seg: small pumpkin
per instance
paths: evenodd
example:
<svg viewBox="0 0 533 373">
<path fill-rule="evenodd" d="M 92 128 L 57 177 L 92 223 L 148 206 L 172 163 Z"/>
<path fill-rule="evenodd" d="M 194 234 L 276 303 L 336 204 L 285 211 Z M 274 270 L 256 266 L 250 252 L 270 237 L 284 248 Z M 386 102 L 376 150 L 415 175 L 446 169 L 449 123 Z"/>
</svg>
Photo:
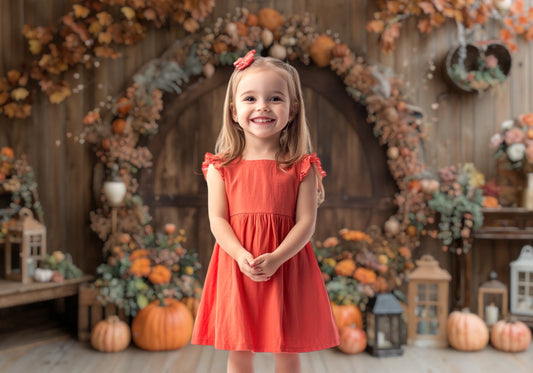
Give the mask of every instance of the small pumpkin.
<svg viewBox="0 0 533 373">
<path fill-rule="evenodd" d="M 500 206 L 497 198 L 493 196 L 485 196 L 483 199 L 483 207 L 488 208 L 496 208 Z"/>
<path fill-rule="evenodd" d="M 336 44 L 334 40 L 327 36 L 322 34 L 317 37 L 311 44 L 309 48 L 309 54 L 314 63 L 319 67 L 324 67 L 328 66 L 332 58 L 332 51 Z"/>
<path fill-rule="evenodd" d="M 113 133 L 118 134 L 120 134 L 119 135 L 123 133 L 126 127 L 126 120 L 125 120 L 121 118 L 116 118 L 118 119 L 113 120 L 112 125 L 112 129 Z"/>
<path fill-rule="evenodd" d="M 490 334 L 490 339 L 491 343 L 496 349 L 507 352 L 521 352 L 527 350 L 532 340 L 532 335 L 531 331 L 527 325 L 520 321 L 510 322 L 504 320 L 500 320 L 493 325 Z"/>
<path fill-rule="evenodd" d="M 176 299 L 172 298 L 166 298 L 162 300 L 155 300 L 137 313 L 132 322 L 132 337 L 135 344 L 142 349 L 152 351 L 163 351 L 179 349 L 189 343 L 192 335 L 194 319 L 191 312 L 183 303 Z"/>
<path fill-rule="evenodd" d="M 198 310 L 200 302 L 198 298 L 194 297 L 185 297 L 181 300 L 185 305 L 189 310 L 190 310 L 192 314 L 194 319 L 196 319 L 196 317 Z"/>
<path fill-rule="evenodd" d="M 129 346 L 131 339 L 131 334 L 129 326 L 115 315 L 108 317 L 104 320 L 99 321 L 94 327 L 91 332 L 90 341 L 92 347 L 101 352 L 116 352 L 124 350 Z"/>
<path fill-rule="evenodd" d="M 399 221 L 394 217 L 390 217 L 385 223 L 384 225 L 384 229 L 386 233 L 393 236 L 397 235 L 400 231 L 401 229 L 401 225 Z"/>
<path fill-rule="evenodd" d="M 133 107 L 132 103 L 131 103 L 129 98 L 125 97 L 120 97 L 116 102 L 116 104 L 117 110 L 120 116 L 126 116 Z"/>
<path fill-rule="evenodd" d="M 341 343 L 338 347 L 341 351 L 347 354 L 357 354 L 362 352 L 366 349 L 367 345 L 367 337 L 365 331 L 353 325 L 349 325 L 343 327 L 340 331 L 340 335 Z"/>
<path fill-rule="evenodd" d="M 258 18 L 258 22 L 261 27 L 266 28 L 272 31 L 274 31 L 280 27 L 284 24 L 284 18 L 277 10 L 269 8 L 262 8 L 257 14 Z"/>
<path fill-rule="evenodd" d="M 466 311 L 454 311 L 449 315 L 447 323 L 447 335 L 449 344 L 455 349 L 461 351 L 478 351 L 484 348 L 488 344 L 489 338 L 489 332 L 487 327 L 483 320 L 477 315 L 469 312 L 465 310 Z"/>
<path fill-rule="evenodd" d="M 0 153 L 3 157 L 10 158 L 14 158 L 14 150 L 10 147 L 5 146 L 1 148 Z"/>
<path fill-rule="evenodd" d="M 353 259 L 343 259 L 337 263 L 334 269 L 336 275 L 348 277 L 351 277 L 354 273 L 356 269 L 356 265 Z"/>
<path fill-rule="evenodd" d="M 359 307 L 353 304 L 339 305 L 332 302 L 331 305 L 334 316 L 337 326 L 339 330 L 345 326 L 354 325 L 360 328 L 364 327 L 363 326 L 363 320 L 362 313 L 359 308 Z"/>
</svg>

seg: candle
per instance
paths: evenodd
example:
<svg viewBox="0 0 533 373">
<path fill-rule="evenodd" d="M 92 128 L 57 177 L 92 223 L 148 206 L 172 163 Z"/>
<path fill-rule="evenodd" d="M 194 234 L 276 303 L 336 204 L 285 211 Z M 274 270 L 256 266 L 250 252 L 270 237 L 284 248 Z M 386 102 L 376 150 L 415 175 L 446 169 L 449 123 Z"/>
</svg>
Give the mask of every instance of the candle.
<svg viewBox="0 0 533 373">
<path fill-rule="evenodd" d="M 379 347 L 383 347 L 385 344 L 385 336 L 383 332 L 379 332 L 378 330 L 377 339 L 377 346 Z"/>
<path fill-rule="evenodd" d="M 489 325 L 493 325 L 498 321 L 498 317 L 499 311 L 498 307 L 493 304 L 495 303 L 491 303 L 491 304 L 485 307 L 485 322 Z"/>
</svg>

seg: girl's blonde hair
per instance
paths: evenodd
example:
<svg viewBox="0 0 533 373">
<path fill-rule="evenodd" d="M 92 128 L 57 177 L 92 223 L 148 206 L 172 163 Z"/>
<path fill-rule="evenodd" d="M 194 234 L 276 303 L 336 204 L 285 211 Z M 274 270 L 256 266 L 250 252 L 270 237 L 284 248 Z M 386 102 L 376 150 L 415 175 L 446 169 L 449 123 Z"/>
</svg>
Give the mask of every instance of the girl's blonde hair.
<svg viewBox="0 0 533 373">
<path fill-rule="evenodd" d="M 245 147 L 245 140 L 244 133 L 241 127 L 233 121 L 232 110 L 234 103 L 236 90 L 244 74 L 253 69 L 271 69 L 282 75 L 288 86 L 292 119 L 281 132 L 279 148 L 276 154 L 276 160 L 281 169 L 290 168 L 304 156 L 312 152 L 311 136 L 305 113 L 305 109 L 299 74 L 294 67 L 278 59 L 270 57 L 255 57 L 251 65 L 242 70 L 235 69 L 229 80 L 225 97 L 222 128 L 218 137 L 215 148 L 216 153 L 224 165 L 228 164 L 241 157 Z M 315 165 L 313 165 L 317 178 L 319 194 L 319 202 L 324 201 L 324 190 L 321 177 Z"/>
</svg>

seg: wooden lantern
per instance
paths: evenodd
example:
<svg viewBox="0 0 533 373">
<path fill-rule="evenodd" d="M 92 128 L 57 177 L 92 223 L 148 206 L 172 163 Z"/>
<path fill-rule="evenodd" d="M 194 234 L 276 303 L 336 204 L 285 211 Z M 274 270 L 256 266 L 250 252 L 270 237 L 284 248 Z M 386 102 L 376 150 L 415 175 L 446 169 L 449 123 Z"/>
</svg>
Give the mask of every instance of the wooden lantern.
<svg viewBox="0 0 533 373">
<path fill-rule="evenodd" d="M 7 233 L 5 239 L 4 254 L 5 264 L 5 275 L 7 280 L 21 281 L 25 283 L 31 282 L 34 270 L 39 260 L 44 260 L 46 253 L 46 227 L 42 224 L 33 218 L 31 210 L 27 208 L 22 208 L 19 212 L 17 217 L 9 224 Z"/>
<path fill-rule="evenodd" d="M 508 291 L 506 286 L 502 282 L 498 281 L 496 272 L 491 271 L 489 275 L 489 280 L 480 286 L 478 292 L 478 314 L 485 322 L 489 327 L 495 324 L 499 320 L 506 318 L 508 309 Z"/>
<path fill-rule="evenodd" d="M 440 268 L 438 263 L 431 255 L 424 255 L 421 259 L 416 261 L 417 268 L 408 275 L 408 322 L 407 343 L 410 345 L 437 347 L 446 347 L 447 343 L 446 324 L 447 324 L 449 283 L 451 279 L 450 274 L 444 269 Z"/>
<path fill-rule="evenodd" d="M 511 271 L 510 285 L 511 293 L 511 303 L 510 307 L 511 313 L 519 315 L 533 316 L 533 247 L 529 245 L 525 245 L 522 249 L 518 259 L 510 263 Z"/>
<path fill-rule="evenodd" d="M 367 335 L 367 350 L 373 355 L 378 357 L 395 356 L 403 355 L 403 350 L 401 346 L 402 330 L 403 329 L 401 316 L 404 310 L 394 295 L 390 294 L 378 294 L 370 300 L 367 306 L 365 327 Z"/>
</svg>

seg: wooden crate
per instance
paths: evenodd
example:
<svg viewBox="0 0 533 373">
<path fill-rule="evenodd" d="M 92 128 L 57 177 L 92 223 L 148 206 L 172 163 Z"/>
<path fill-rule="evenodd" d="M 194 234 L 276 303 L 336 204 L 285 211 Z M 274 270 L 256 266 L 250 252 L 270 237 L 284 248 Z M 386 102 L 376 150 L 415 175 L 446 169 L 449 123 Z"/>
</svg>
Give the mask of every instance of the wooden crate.
<svg viewBox="0 0 533 373">
<path fill-rule="evenodd" d="M 78 297 L 78 339 L 84 342 L 89 341 L 92 328 L 100 321 L 109 316 L 118 315 L 120 319 L 128 323 L 131 319 L 125 315 L 124 310 L 119 308 L 114 304 L 110 304 L 104 305 L 97 299 L 99 290 L 87 284 L 80 287 Z"/>
</svg>

